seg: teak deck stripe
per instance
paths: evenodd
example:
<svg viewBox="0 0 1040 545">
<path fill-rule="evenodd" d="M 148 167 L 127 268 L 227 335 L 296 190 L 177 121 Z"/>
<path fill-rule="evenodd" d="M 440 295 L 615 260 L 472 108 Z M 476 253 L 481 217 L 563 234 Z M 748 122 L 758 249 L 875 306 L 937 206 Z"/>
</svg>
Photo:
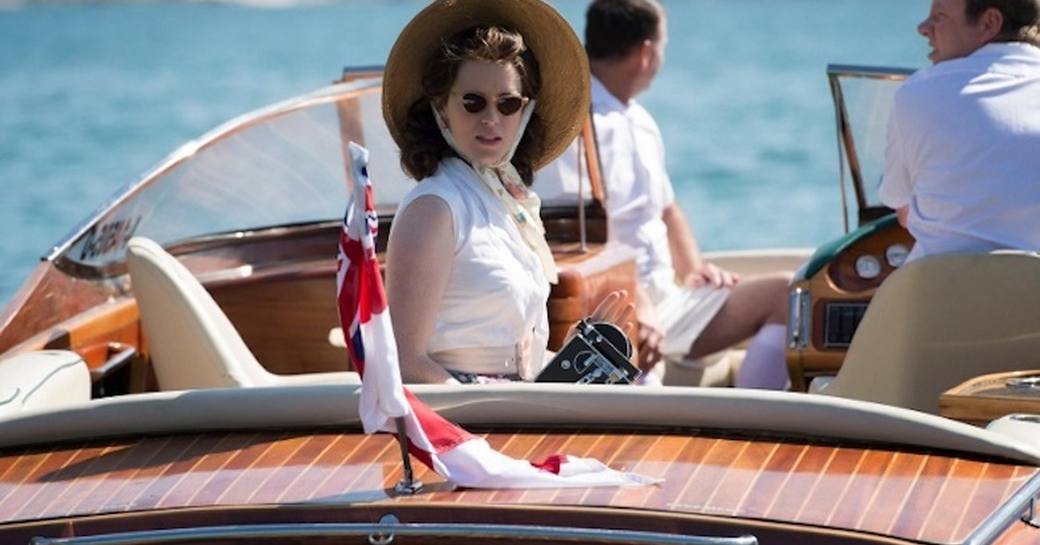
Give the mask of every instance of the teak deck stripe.
<svg viewBox="0 0 1040 545">
<path fill-rule="evenodd" d="M 930 519 L 942 494 L 955 471 L 958 460 L 944 457 L 930 456 L 922 471 L 922 475 L 926 475 L 939 480 L 938 484 L 934 483 L 930 486 L 917 487 L 910 494 L 904 508 L 897 518 L 890 531 L 900 535 L 906 535 L 920 517 L 920 513 L 924 512 L 924 520 Z M 924 530 L 923 524 L 920 531 Z"/>
<path fill-rule="evenodd" d="M 890 523 L 883 533 L 888 534 L 892 532 L 896 524 L 899 519 L 899 515 L 904 512 L 911 496 L 915 489 L 919 489 L 926 488 L 926 485 L 921 482 L 921 477 L 926 466 L 932 457 L 927 455 L 921 460 L 919 468 L 913 479 L 910 483 L 901 500 L 896 507 Z"/>
<path fill-rule="evenodd" d="M 48 489 L 47 485 L 39 483 L 40 478 L 67 464 L 77 456 L 81 451 L 81 449 L 71 450 L 65 450 L 52 452 L 57 455 L 50 458 L 55 465 L 53 469 L 49 469 L 42 475 L 36 479 L 37 482 L 32 485 L 32 494 L 28 497 L 20 501 L 12 507 L 16 515 L 23 511 L 31 513 L 31 510 L 26 511 L 26 508 L 40 501 L 40 498 L 44 497 L 42 493 Z M 6 509 L 10 509 L 5 506 L 4 503 L 0 503 L 0 513 Z"/>
<path fill-rule="evenodd" d="M 796 468 L 809 449 L 808 445 L 781 444 L 777 449 L 778 454 L 775 458 L 772 467 L 768 464 L 757 482 L 748 491 L 748 498 L 741 513 L 747 513 L 748 517 L 765 518 L 765 514 L 773 510 L 773 506 L 790 477 L 791 471 Z"/>
<path fill-rule="evenodd" d="M 56 473 L 60 473 L 68 468 L 72 468 L 74 475 L 66 485 L 61 487 L 61 491 L 55 495 L 42 511 L 42 515 L 49 517 L 57 516 L 64 511 L 59 508 L 63 500 L 67 500 L 66 491 L 74 490 L 78 482 L 83 475 L 87 474 L 96 463 L 108 454 L 109 450 L 114 446 L 114 442 L 109 442 L 99 449 L 83 449 L 83 453 L 87 458 L 84 462 L 80 462 L 76 465 L 70 466 L 66 466 Z M 78 464 L 80 471 L 75 471 Z"/>
<path fill-rule="evenodd" d="M 262 432 L 164 436 L 58 446 L 52 449 L 17 449 L 0 453 L 0 524 L 65 516 L 138 511 L 165 508 L 284 503 L 409 503 L 588 506 L 630 507 L 662 512 L 733 516 L 864 531 L 931 543 L 961 543 L 1004 501 L 1040 471 L 1037 467 L 954 457 L 938 453 L 894 452 L 853 446 L 809 444 L 704 436 L 615 433 L 552 433 L 539 430 L 484 434 L 489 444 L 516 458 L 539 459 L 554 453 L 597 457 L 613 467 L 666 479 L 661 484 L 647 487 L 522 490 L 458 490 L 416 463 L 416 475 L 426 483 L 426 491 L 415 497 L 394 497 L 389 490 L 402 474 L 397 443 L 389 436 L 331 432 Z M 1019 524 L 999 541 L 1004 545 L 1040 542 L 1040 530 Z"/>
<path fill-rule="evenodd" d="M 197 494 L 217 475 L 222 471 L 234 456 L 237 451 L 251 443 L 257 435 L 253 434 L 221 435 L 216 441 L 212 441 L 211 446 L 206 452 L 199 456 L 191 466 L 185 470 L 156 502 L 158 508 L 174 506 L 180 504 L 191 505 Z M 225 450 L 220 449 L 226 442 L 230 448 Z M 185 445 L 183 452 L 187 452 L 191 445 Z M 158 471 L 156 477 L 160 476 L 163 471 Z M 212 464 L 216 464 L 211 469 L 206 469 Z"/>
<path fill-rule="evenodd" d="M 742 495 L 737 504 L 735 511 L 741 512 L 749 498 L 752 491 L 758 483 L 763 477 L 769 464 L 780 450 L 781 444 L 778 443 L 772 446 L 769 453 L 763 461 L 751 483 L 745 488 Z"/>
<path fill-rule="evenodd" d="M 844 485 L 840 494 L 836 496 L 836 501 L 833 502 L 833 507 L 828 511 L 827 516 L 823 521 L 823 525 L 831 525 L 833 519 L 838 507 L 849 493 L 855 475 L 859 472 L 868 452 L 864 450 L 858 450 L 858 456 L 855 464 L 845 481 Z"/>
<path fill-rule="evenodd" d="M 596 444 L 602 444 L 601 451 L 594 451 L 589 454 L 590 457 L 597 459 L 609 466 L 616 467 L 616 461 L 619 454 L 627 449 L 629 444 L 633 441 L 634 436 L 628 436 L 623 439 L 621 445 L 611 445 L 609 441 L 601 441 Z M 601 488 L 590 488 L 584 490 L 581 496 L 575 503 L 581 505 L 585 505 L 590 501 L 590 497 L 597 491 L 606 491 L 612 494 L 614 489 L 605 490 Z M 609 503 L 611 498 L 604 498 L 597 501 L 603 503 Z"/>
<path fill-rule="evenodd" d="M 822 468 L 815 476 L 812 483 L 804 494 L 803 498 L 798 510 L 794 516 L 794 520 L 803 522 L 806 508 L 811 505 L 809 501 L 822 480 L 826 476 L 828 476 L 828 471 L 841 448 L 835 448 L 830 450 L 830 454 Z"/>
<path fill-rule="evenodd" d="M 98 502 L 96 512 L 102 512 L 113 509 L 118 509 L 116 499 L 129 485 L 137 481 L 146 470 L 151 467 L 153 460 L 163 452 L 172 439 L 172 437 L 166 437 L 162 442 L 154 441 L 151 450 L 151 455 L 142 463 L 140 467 L 132 468 L 132 473 L 125 479 L 118 482 L 119 486 L 115 487 L 112 492 L 104 501 Z"/>
</svg>

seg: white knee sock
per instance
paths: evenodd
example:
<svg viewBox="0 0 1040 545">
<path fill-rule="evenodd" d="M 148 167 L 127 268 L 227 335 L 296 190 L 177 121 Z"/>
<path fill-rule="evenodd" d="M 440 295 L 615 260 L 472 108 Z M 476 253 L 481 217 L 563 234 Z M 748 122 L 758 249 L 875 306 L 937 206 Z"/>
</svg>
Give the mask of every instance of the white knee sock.
<svg viewBox="0 0 1040 545">
<path fill-rule="evenodd" d="M 735 379 L 735 387 L 785 390 L 788 386 L 788 375 L 785 357 L 786 325 L 778 324 L 766 324 L 759 331 L 750 343 L 745 357 Z"/>
</svg>

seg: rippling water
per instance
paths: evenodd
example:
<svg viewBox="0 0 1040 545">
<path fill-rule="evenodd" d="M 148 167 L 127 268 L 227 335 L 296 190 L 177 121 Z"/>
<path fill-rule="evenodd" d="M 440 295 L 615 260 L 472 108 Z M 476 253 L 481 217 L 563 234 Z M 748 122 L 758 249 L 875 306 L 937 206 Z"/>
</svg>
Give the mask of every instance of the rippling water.
<svg viewBox="0 0 1040 545">
<path fill-rule="evenodd" d="M 397 32 L 424 2 L 352 0 L 329 4 L 279 2 L 36 5 L 0 0 L 0 247 L 0 302 L 9 299 L 42 254 L 119 187 L 132 182 L 179 144 L 236 115 L 289 96 L 317 88 L 336 78 L 342 66 L 382 64 Z M 928 6 L 927 0 L 677 0 L 668 3 L 671 35 L 667 64 L 654 85 L 641 99 L 659 121 L 668 147 L 668 162 L 679 201 L 690 217 L 705 249 L 817 245 L 842 231 L 833 114 L 824 70 L 828 63 L 923 66 L 927 45 L 913 31 Z M 580 30 L 585 1 L 569 0 L 554 3 Z"/>
</svg>

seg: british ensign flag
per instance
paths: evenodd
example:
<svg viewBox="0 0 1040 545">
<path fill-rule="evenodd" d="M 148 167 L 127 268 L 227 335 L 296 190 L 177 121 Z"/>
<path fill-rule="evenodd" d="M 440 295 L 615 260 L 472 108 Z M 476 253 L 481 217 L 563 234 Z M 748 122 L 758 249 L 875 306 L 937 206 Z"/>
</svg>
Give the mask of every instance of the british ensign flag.
<svg viewBox="0 0 1040 545">
<path fill-rule="evenodd" d="M 374 245 L 378 226 L 372 188 L 367 175 L 368 151 L 362 147 L 350 142 L 349 149 L 352 166 L 353 190 L 340 237 L 337 279 L 338 310 L 351 358 L 361 377 L 360 414 L 365 433 L 395 432 L 394 419 L 405 416 L 411 454 L 444 478 L 460 486 L 475 488 L 518 488 L 646 485 L 657 481 L 640 475 L 613 470 L 595 459 L 556 455 L 537 463 L 512 458 L 492 449 L 488 443 L 442 417 L 403 387 L 398 363 L 396 346 Z"/>
</svg>

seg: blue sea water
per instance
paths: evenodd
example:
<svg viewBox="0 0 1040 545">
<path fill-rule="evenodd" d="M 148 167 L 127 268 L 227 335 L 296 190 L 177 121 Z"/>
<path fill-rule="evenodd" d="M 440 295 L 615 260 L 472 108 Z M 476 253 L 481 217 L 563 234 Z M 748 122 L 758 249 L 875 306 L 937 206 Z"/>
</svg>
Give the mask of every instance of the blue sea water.
<svg viewBox="0 0 1040 545">
<path fill-rule="evenodd" d="M 283 98 L 321 87 L 336 77 L 343 66 L 382 64 L 397 32 L 425 2 L 397 0 L 348 0 L 335 3 L 237 2 L 39 4 L 0 0 L 0 302 L 9 300 L 41 256 L 122 185 L 129 184 L 180 144 L 232 117 Z M 639 98 L 659 120 L 668 150 L 668 164 L 678 198 L 705 249 L 816 246 L 843 231 L 832 106 L 824 72 L 827 63 L 924 66 L 927 47 L 914 28 L 929 6 L 927 0 L 666 0 L 670 30 L 667 63 L 652 88 Z M 560 0 L 553 3 L 581 32 L 585 0 Z"/>
</svg>

